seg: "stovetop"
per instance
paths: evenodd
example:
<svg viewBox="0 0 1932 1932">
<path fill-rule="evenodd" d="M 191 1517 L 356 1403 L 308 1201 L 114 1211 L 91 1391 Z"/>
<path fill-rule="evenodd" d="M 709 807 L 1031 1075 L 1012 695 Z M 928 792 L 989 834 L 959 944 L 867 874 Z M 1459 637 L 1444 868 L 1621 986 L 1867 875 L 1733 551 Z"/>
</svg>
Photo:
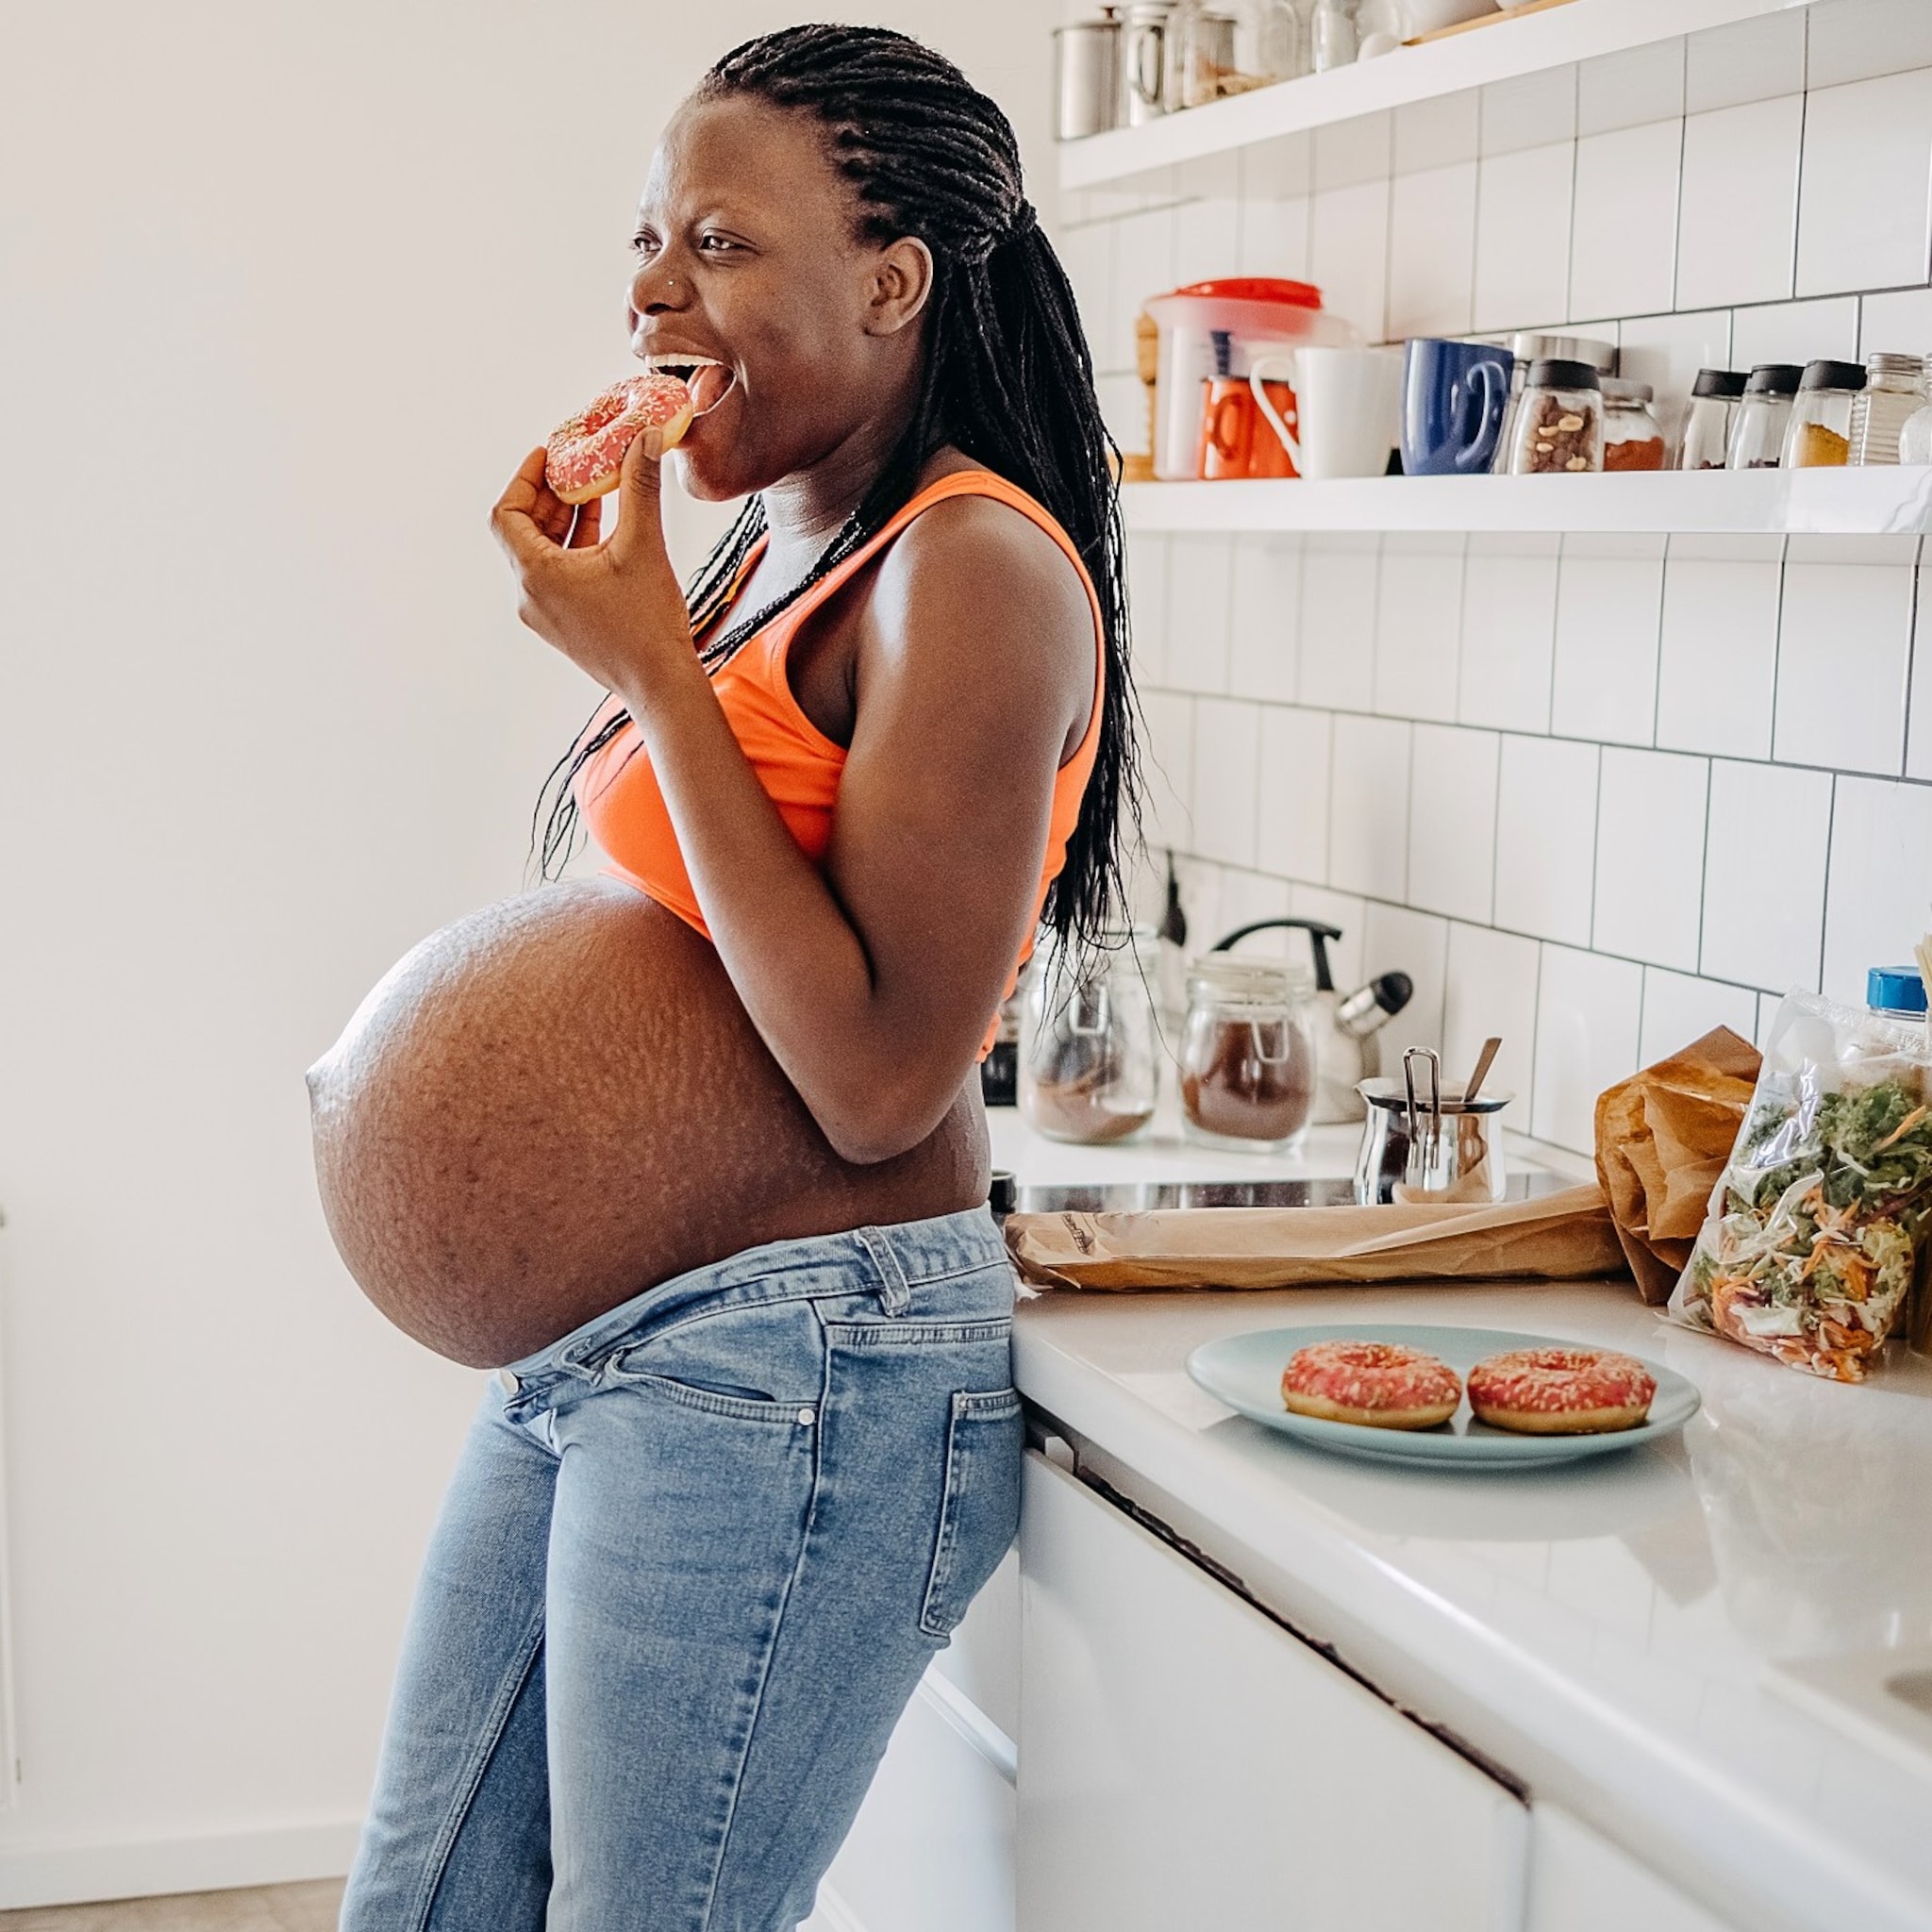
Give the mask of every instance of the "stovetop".
<svg viewBox="0 0 1932 1932">
<path fill-rule="evenodd" d="M 1234 1180 L 1130 1181 L 1101 1184 L 1020 1184 L 1014 1191 L 1011 1211 L 1033 1213 L 1089 1212 L 1126 1212 L 1183 1208 L 1278 1208 L 1355 1205 L 1354 1184 L 1349 1177 Z M 1524 1200 L 1553 1192 L 1574 1183 L 1547 1170 L 1516 1167 L 1506 1176 L 1506 1199 Z"/>
</svg>

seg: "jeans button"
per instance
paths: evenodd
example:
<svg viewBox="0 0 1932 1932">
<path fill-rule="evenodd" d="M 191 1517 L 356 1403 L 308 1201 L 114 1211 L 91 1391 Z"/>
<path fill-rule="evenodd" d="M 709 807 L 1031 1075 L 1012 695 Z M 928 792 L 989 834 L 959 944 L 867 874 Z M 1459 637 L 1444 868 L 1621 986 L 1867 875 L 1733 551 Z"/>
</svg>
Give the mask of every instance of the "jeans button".
<svg viewBox="0 0 1932 1932">
<path fill-rule="evenodd" d="M 809 1407 L 803 1407 L 797 1412 L 796 1420 L 799 1425 L 808 1427 L 814 1424 L 816 1418 L 815 1410 Z"/>
<path fill-rule="evenodd" d="M 507 1368 L 501 1368 L 495 1374 L 495 1379 L 505 1394 L 513 1396 L 520 1391 L 520 1381 L 516 1374 Z"/>
</svg>

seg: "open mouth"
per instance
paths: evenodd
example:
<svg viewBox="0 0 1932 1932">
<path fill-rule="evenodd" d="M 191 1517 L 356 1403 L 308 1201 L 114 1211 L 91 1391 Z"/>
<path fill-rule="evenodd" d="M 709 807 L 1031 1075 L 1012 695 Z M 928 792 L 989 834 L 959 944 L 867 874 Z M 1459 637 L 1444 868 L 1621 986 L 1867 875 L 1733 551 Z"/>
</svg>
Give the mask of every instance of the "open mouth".
<svg viewBox="0 0 1932 1932">
<path fill-rule="evenodd" d="M 717 359 L 672 352 L 645 356 L 642 359 L 652 372 L 672 375 L 685 384 L 692 397 L 693 413 L 701 417 L 717 407 L 733 385 L 736 376 L 730 369 Z"/>
</svg>

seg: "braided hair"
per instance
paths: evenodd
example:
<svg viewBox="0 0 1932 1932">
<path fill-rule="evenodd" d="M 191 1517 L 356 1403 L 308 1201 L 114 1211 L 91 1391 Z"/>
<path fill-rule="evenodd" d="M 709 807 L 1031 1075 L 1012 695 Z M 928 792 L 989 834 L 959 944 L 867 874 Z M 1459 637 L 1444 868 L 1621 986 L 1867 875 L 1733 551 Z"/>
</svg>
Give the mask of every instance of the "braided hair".
<svg viewBox="0 0 1932 1932">
<path fill-rule="evenodd" d="M 1068 278 L 1023 192 L 1018 144 L 1008 117 L 943 56 L 891 29 L 811 24 L 762 35 L 729 51 L 699 82 L 697 100 L 749 97 L 816 118 L 824 127 L 831 160 L 857 193 L 858 236 L 878 245 L 911 235 L 925 242 L 934 261 L 924 372 L 911 417 L 864 496 L 800 584 L 700 645 L 700 660 L 713 673 L 745 642 L 874 537 L 912 496 L 926 460 L 947 443 L 1025 491 L 1048 509 L 1071 539 L 1099 594 L 1107 662 L 1095 765 L 1041 920 L 1071 951 L 1084 950 L 1124 918 L 1125 891 L 1117 834 L 1124 810 L 1139 838 L 1140 802 L 1128 650 L 1124 538 L 1110 458 L 1118 454 L 1100 416 L 1090 355 Z M 686 597 L 693 637 L 703 638 L 724 611 L 766 523 L 761 498 L 752 497 L 691 581 Z M 539 799 L 543 876 L 558 871 L 576 841 L 575 774 L 629 724 L 621 708 L 559 760 Z"/>
</svg>

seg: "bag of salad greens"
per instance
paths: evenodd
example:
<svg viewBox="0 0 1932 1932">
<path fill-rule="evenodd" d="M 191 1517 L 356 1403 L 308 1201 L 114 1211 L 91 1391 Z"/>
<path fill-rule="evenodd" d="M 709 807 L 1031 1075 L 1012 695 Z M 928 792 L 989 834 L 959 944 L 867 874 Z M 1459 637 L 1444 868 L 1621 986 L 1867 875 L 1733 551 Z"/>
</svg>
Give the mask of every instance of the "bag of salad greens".
<svg viewBox="0 0 1932 1932">
<path fill-rule="evenodd" d="M 1882 1342 L 1898 1328 L 1932 1230 L 1932 1058 L 1925 1029 L 1793 991 L 1777 1010 L 1752 1102 L 1687 1266 L 1670 1302 L 1670 1314 L 1690 1325 L 1705 1327 L 1811 1374 L 1848 1383 L 1863 1380 Z"/>
</svg>

